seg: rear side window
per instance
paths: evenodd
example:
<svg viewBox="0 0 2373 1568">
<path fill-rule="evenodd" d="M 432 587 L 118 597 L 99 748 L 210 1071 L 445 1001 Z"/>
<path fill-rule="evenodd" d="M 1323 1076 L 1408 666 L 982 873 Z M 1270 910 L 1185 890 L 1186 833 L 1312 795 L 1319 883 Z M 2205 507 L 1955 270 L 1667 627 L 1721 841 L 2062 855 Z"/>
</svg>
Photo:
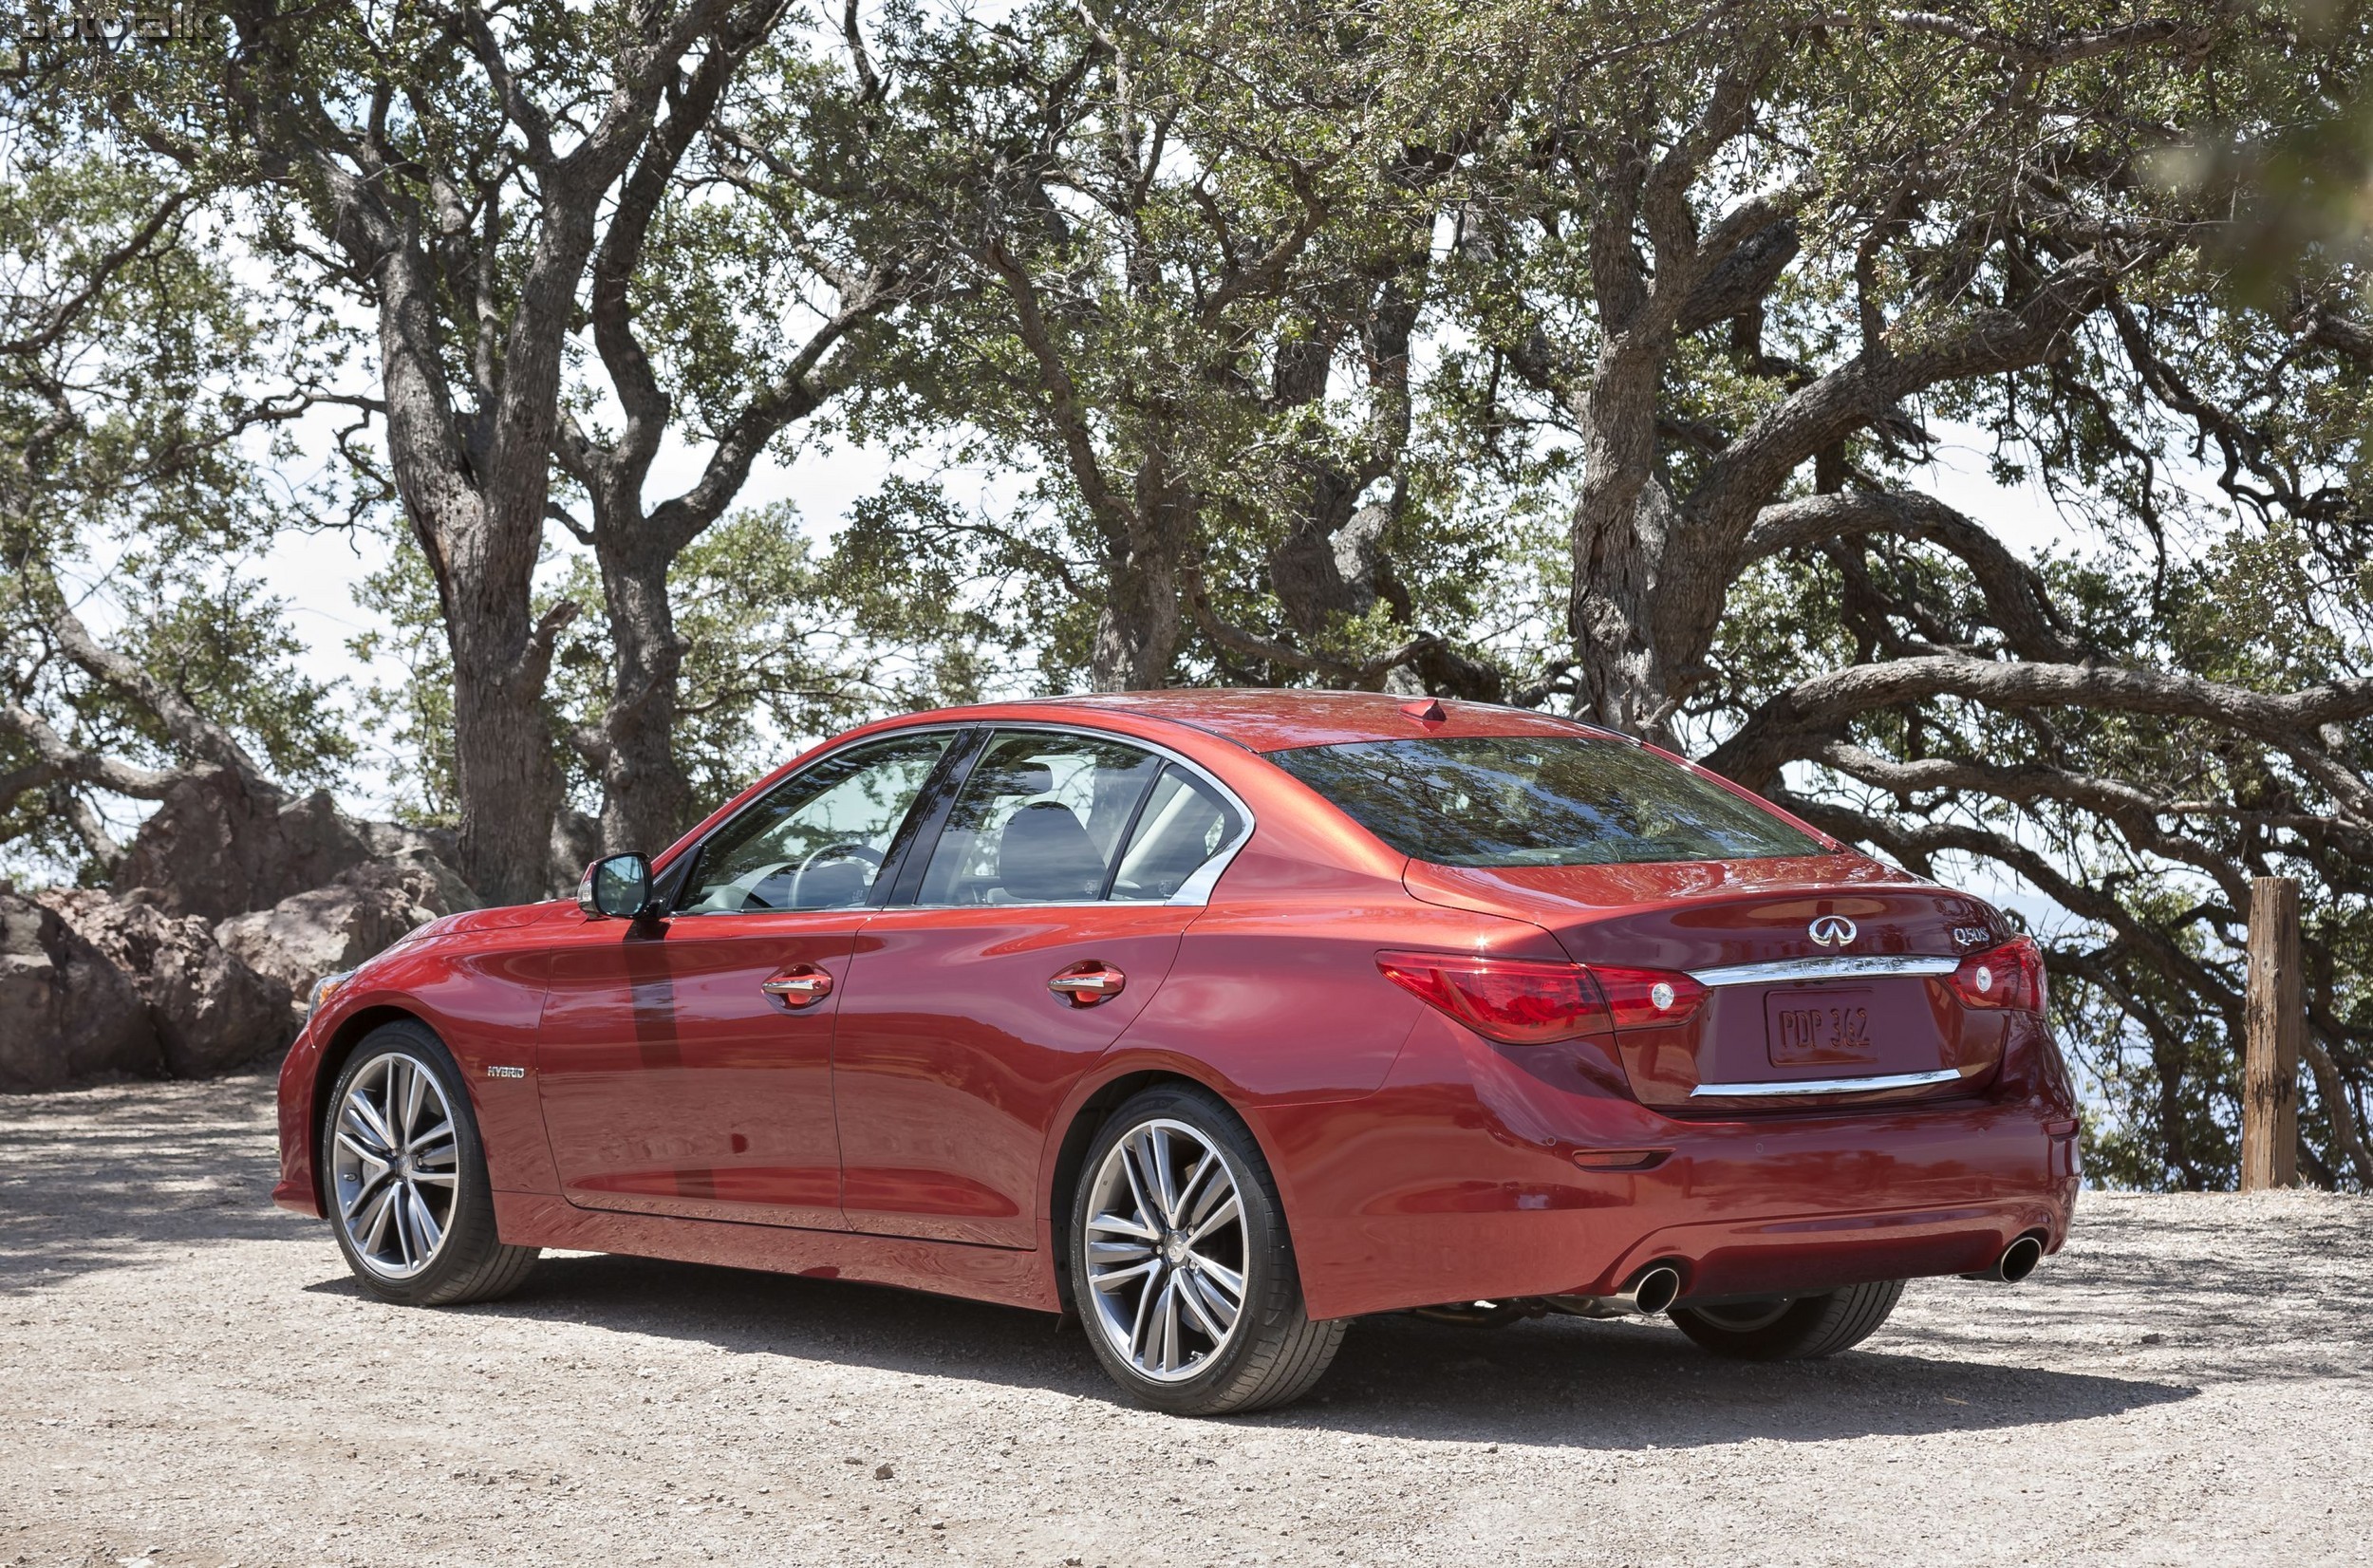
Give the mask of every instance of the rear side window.
<svg viewBox="0 0 2373 1568">
<path fill-rule="evenodd" d="M 1271 752 L 1267 756 L 1397 850 L 1429 863 L 1465 867 L 1586 865 L 1763 858 L 1822 853 L 1821 842 L 1725 788 L 1628 743 L 1579 737 L 1448 737 L 1353 743 Z"/>
<path fill-rule="evenodd" d="M 1209 784 L 1173 763 L 1166 768 L 1139 814 L 1118 865 L 1110 897 L 1124 901 L 1163 901 L 1176 894 L 1191 876 L 1242 833 L 1245 820 L 1233 805 Z"/>
<path fill-rule="evenodd" d="M 1069 733 L 1000 732 L 971 770 L 933 851 L 917 902 L 928 905 L 1071 903 L 1102 899 L 1114 852 L 1162 767 L 1161 758 L 1120 742 Z"/>
</svg>

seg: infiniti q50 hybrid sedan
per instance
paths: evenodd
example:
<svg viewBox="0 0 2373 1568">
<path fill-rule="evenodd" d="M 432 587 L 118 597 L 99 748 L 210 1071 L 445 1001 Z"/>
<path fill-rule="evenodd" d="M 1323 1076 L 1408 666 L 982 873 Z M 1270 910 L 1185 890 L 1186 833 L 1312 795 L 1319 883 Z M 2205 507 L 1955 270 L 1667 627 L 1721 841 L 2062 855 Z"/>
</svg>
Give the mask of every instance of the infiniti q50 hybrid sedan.
<svg viewBox="0 0 2373 1568">
<path fill-rule="evenodd" d="M 542 1247 L 587 1249 L 871 1281 L 1075 1315 L 1111 1376 L 1143 1403 L 1186 1414 L 1243 1410 L 1295 1399 L 1321 1375 L 1353 1316 L 1411 1309 L 1484 1323 L 1522 1315 L 1660 1313 L 1714 1353 L 1763 1358 L 1827 1355 L 1871 1335 L 1915 1276 L 2021 1277 L 2064 1242 L 2077 1190 L 2073 1093 L 2046 1020 L 2039 952 L 1989 905 L 1868 859 L 1700 768 L 1623 737 L 1523 710 L 1366 694 L 1207 690 L 1014 702 L 910 716 L 854 730 L 761 780 L 653 860 L 623 854 L 589 868 L 576 900 L 446 916 L 324 987 L 280 1077 L 281 1204 L 326 1218 L 361 1284 L 386 1300 L 430 1305 L 485 1299 L 516 1287 Z"/>
</svg>

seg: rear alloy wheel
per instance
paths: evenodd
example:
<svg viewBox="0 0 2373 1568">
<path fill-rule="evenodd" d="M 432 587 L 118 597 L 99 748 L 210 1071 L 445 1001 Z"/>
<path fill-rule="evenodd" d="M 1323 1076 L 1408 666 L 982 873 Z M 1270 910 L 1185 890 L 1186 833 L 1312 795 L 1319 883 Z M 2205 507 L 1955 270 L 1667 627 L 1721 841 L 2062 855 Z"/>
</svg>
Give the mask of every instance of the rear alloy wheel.
<svg viewBox="0 0 2373 1568">
<path fill-rule="evenodd" d="M 336 1238 L 357 1280 L 382 1299 L 414 1305 L 442 1305 L 494 1298 L 518 1288 L 540 1251 L 499 1242 L 483 1153 L 468 1095 L 449 1053 L 426 1026 L 408 1021 L 384 1025 L 364 1038 L 342 1072 L 331 1097 L 322 1139 L 327 1205 Z"/>
<path fill-rule="evenodd" d="M 1207 1415 L 1240 1412 L 1286 1403 L 1307 1391 L 1330 1363 L 1342 1339 L 1342 1322 L 1311 1322 L 1304 1311 L 1290 1241 L 1267 1166 L 1248 1132 L 1226 1108 L 1207 1093 L 1182 1086 L 1162 1086 L 1134 1097 L 1114 1113 L 1092 1144 L 1075 1198 L 1070 1231 L 1073 1299 L 1099 1359 L 1115 1381 L 1142 1403 L 1178 1414 Z"/>
<path fill-rule="evenodd" d="M 1810 1296 L 1700 1307 L 1675 1306 L 1669 1311 L 1675 1324 L 1695 1342 L 1715 1353 L 1734 1358 L 1759 1360 L 1812 1359 L 1833 1354 L 1858 1345 L 1883 1325 L 1901 1296 L 1903 1280 L 1861 1284 Z"/>
</svg>

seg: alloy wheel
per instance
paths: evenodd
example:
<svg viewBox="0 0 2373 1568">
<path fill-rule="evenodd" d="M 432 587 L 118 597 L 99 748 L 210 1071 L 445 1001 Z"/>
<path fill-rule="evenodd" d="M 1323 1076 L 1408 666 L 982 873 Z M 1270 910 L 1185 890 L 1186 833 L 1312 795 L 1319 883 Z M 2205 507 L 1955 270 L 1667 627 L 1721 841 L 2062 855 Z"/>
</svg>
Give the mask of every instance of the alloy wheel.
<svg viewBox="0 0 2373 1568">
<path fill-rule="evenodd" d="M 454 1116 L 441 1085 L 426 1064 L 397 1051 L 367 1062 L 348 1084 L 333 1127 L 332 1176 L 339 1221 L 355 1257 L 376 1275 L 392 1280 L 412 1278 L 435 1260 L 452 1226 L 458 1187 L 458 1155 Z"/>
<path fill-rule="evenodd" d="M 1156 1118 L 1132 1127 L 1107 1153 L 1093 1176 L 1084 1230 L 1084 1265 L 1098 1331 L 1138 1374 L 1160 1383 L 1182 1382 L 1205 1369 L 1233 1340 L 1244 1308 L 1246 1256 L 1242 1199 L 1235 1174 L 1211 1140 L 1185 1122 Z"/>
</svg>

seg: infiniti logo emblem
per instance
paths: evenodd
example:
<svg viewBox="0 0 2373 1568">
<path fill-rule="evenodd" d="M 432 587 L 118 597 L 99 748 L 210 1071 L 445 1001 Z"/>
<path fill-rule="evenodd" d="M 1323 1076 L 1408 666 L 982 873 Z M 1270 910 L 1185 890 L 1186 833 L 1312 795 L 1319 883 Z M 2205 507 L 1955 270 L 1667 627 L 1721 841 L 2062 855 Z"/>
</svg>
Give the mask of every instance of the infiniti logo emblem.
<svg viewBox="0 0 2373 1568">
<path fill-rule="evenodd" d="M 1845 917 L 1838 915 L 1825 915 L 1813 920 L 1808 928 L 1808 933 L 1814 943 L 1824 947 L 1842 947 L 1854 942 L 1859 931 L 1854 922 Z"/>
</svg>

